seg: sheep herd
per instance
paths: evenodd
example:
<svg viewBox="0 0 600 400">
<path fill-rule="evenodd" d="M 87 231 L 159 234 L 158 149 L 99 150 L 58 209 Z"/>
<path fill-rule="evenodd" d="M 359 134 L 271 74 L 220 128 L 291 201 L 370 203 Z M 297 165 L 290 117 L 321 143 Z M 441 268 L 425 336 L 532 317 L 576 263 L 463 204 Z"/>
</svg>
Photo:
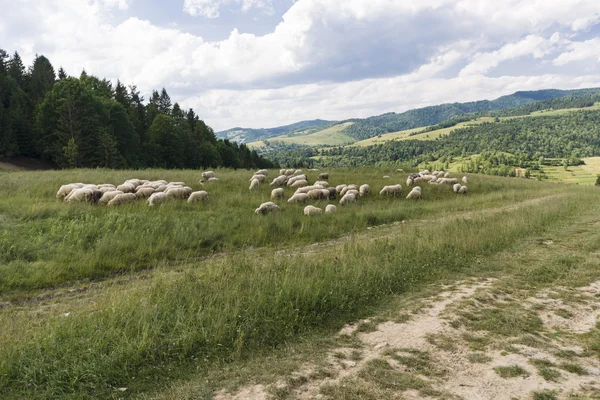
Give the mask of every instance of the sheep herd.
<svg viewBox="0 0 600 400">
<path fill-rule="evenodd" d="M 140 199 L 145 199 L 150 207 L 164 202 L 169 199 L 187 200 L 188 203 L 208 201 L 208 193 L 204 191 L 195 191 L 183 182 L 168 182 L 164 180 L 157 180 L 153 181 L 136 179 L 129 179 L 117 186 L 108 183 L 100 184 L 73 183 L 62 185 L 55 196 L 67 203 L 76 202 L 83 202 L 111 206 L 115 206 L 130 203 Z M 219 181 L 212 171 L 202 172 L 202 179 L 199 183 Z"/>
<path fill-rule="evenodd" d="M 296 189 L 288 200 L 291 204 L 308 202 L 312 200 L 336 200 L 340 196 L 339 204 L 343 206 L 357 202 L 361 198 L 370 194 L 370 185 L 364 184 L 359 186 L 355 184 L 341 184 L 334 187 L 329 185 L 329 173 L 319 173 L 318 180 L 311 185 L 306 174 L 302 170 L 286 169 L 281 169 L 278 176 L 270 182 L 270 186 L 276 186 L 271 192 L 271 199 L 280 199 L 285 197 L 284 187 Z M 407 187 L 422 182 L 428 182 L 433 185 L 454 184 L 453 191 L 458 194 L 467 194 L 467 187 L 458 183 L 458 178 L 451 178 L 449 173 L 442 171 L 431 172 L 424 170 L 418 173 L 411 174 L 407 180 Z M 257 190 L 261 184 L 267 182 L 268 171 L 263 169 L 256 172 L 250 179 L 250 190 Z M 401 184 L 386 185 L 378 194 L 384 196 L 401 196 L 403 188 Z M 280 211 L 280 207 L 272 201 L 263 203 L 255 210 L 255 214 L 265 214 Z M 422 198 L 422 187 L 414 186 L 405 198 L 409 200 Z M 311 216 L 323 213 L 322 209 L 308 204 L 304 209 L 304 215 Z M 334 213 L 337 209 L 335 205 L 330 204 L 325 207 L 325 213 Z M 463 176 L 462 183 L 467 184 L 467 177 Z M 389 179 L 387 175 L 382 178 Z"/>
<path fill-rule="evenodd" d="M 108 183 L 98 184 L 71 183 L 61 186 L 55 197 L 68 203 L 75 202 L 85 202 L 102 205 L 115 206 L 130 203 L 144 198 L 151 207 L 171 199 L 185 200 L 189 203 L 208 201 L 208 191 L 195 191 L 183 182 L 168 182 L 164 180 L 151 180 L 129 179 L 117 186 Z M 320 173 L 316 181 L 311 185 L 307 176 L 301 169 L 281 169 L 278 176 L 271 180 L 270 186 L 274 187 L 271 192 L 271 199 L 285 199 L 285 188 L 296 189 L 286 202 L 293 204 L 307 203 L 312 200 L 336 200 L 339 196 L 339 205 L 343 206 L 354 203 L 371 193 L 370 184 L 340 184 L 332 187 L 329 182 L 329 173 Z M 423 170 L 409 175 L 406 183 L 411 189 L 405 199 L 411 200 L 422 198 L 422 188 L 416 184 L 427 182 L 432 185 L 451 185 L 453 192 L 457 194 L 467 194 L 467 176 L 463 177 L 460 184 L 457 178 L 452 178 L 448 172 Z M 255 172 L 250 179 L 249 190 L 254 191 L 267 182 L 268 170 L 262 169 Z M 313 205 L 307 205 L 304 209 L 304 215 L 311 216 L 326 213 L 336 213 L 337 207 L 333 204 L 328 204 L 324 210 Z M 385 185 L 379 192 L 379 195 L 397 197 L 402 195 L 403 188 L 401 184 Z M 263 203 L 255 210 L 255 214 L 267 214 L 281 210 L 280 206 L 272 201 Z M 213 171 L 202 172 L 202 178 L 198 184 L 203 185 L 208 182 L 219 182 Z"/>
</svg>

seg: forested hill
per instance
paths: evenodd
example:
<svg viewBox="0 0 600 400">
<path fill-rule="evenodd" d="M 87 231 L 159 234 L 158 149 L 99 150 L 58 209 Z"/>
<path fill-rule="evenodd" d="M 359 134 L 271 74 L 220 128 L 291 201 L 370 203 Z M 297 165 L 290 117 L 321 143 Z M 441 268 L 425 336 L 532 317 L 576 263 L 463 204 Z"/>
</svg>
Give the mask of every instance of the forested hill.
<svg viewBox="0 0 600 400">
<path fill-rule="evenodd" d="M 17 52 L 11 57 L 0 48 L 0 160 L 16 156 L 33 157 L 50 163 L 58 168 L 88 167 L 129 168 L 159 167 L 164 168 L 200 168 L 224 166 L 235 168 L 268 168 L 274 165 L 245 146 L 225 140 L 218 140 L 213 132 L 192 109 L 184 110 L 176 103 L 172 103 L 166 90 L 154 91 L 147 104 L 134 85 L 126 87 L 118 81 L 115 86 L 109 81 L 83 72 L 79 77 L 69 77 L 61 67 L 56 76 L 54 67 L 45 56 L 37 56 L 32 66 L 26 69 Z"/>
<path fill-rule="evenodd" d="M 537 162 L 540 157 L 551 158 L 575 158 L 600 156 L 600 110 L 596 109 L 585 110 L 515 118 L 506 118 L 496 122 L 488 122 L 455 130 L 450 133 L 435 140 L 414 140 L 392 141 L 376 145 L 364 147 L 357 146 L 335 147 L 325 149 L 305 148 L 269 154 L 283 166 L 329 167 L 352 167 L 368 165 L 399 165 L 406 164 L 417 165 L 421 163 L 441 160 L 446 161 L 456 157 L 460 158 L 483 153 L 508 153 L 515 157 L 518 165 L 525 165 L 531 161 Z"/>
<path fill-rule="evenodd" d="M 365 119 L 353 120 L 355 123 L 345 129 L 344 133 L 358 140 L 366 139 L 383 134 L 438 124 L 464 114 L 481 113 L 498 110 L 511 109 L 546 100 L 568 96 L 588 96 L 595 93 L 600 93 L 600 89 L 594 88 L 592 89 L 568 90 L 558 90 L 554 89 L 534 91 L 522 91 L 490 101 L 486 100 L 464 103 L 451 103 L 411 110 L 399 114 L 395 113 L 389 113 Z"/>
<path fill-rule="evenodd" d="M 317 119 L 316 120 L 304 121 L 280 127 L 256 129 L 238 127 L 216 133 L 218 138 L 231 140 L 241 143 L 247 143 L 259 140 L 267 139 L 278 136 L 296 132 L 309 133 L 324 129 L 335 124 L 337 122 Z"/>
</svg>

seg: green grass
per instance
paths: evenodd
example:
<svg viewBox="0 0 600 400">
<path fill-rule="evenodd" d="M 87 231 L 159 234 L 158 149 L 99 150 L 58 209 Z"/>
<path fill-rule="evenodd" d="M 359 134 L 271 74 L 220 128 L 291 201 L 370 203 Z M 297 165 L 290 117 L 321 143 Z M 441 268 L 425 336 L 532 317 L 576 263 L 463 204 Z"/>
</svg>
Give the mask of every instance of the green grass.
<svg viewBox="0 0 600 400">
<path fill-rule="evenodd" d="M 294 144 L 315 146 L 326 145 L 347 145 L 355 142 L 355 139 L 344 133 L 343 130 L 354 123 L 351 122 L 345 122 L 347 123 L 338 124 L 328 128 L 308 135 L 294 134 L 270 138 L 269 141 L 276 142 L 282 142 L 288 144 Z"/>
<path fill-rule="evenodd" d="M 494 368 L 497 374 L 504 378 L 529 377 L 527 376 L 531 375 L 525 369 L 518 365 L 514 365 L 510 366 L 501 366 Z"/>
<path fill-rule="evenodd" d="M 470 353 L 467 357 L 470 362 L 473 363 L 487 363 L 493 360 L 488 356 L 482 353 Z"/>
<path fill-rule="evenodd" d="M 523 238 L 540 236 L 548 229 L 570 220 L 581 212 L 594 212 L 595 191 L 583 187 L 572 191 L 555 185 L 490 177 L 473 178 L 473 195 L 457 197 L 443 189 L 424 187 L 424 202 L 384 199 L 374 195 L 347 211 L 317 219 L 302 219 L 301 207 L 286 207 L 279 216 L 256 217 L 251 211 L 268 196 L 268 189 L 252 195 L 247 189 L 248 172 L 217 171 L 222 181 L 207 191 L 213 193 L 208 205 L 190 206 L 176 202 L 151 210 L 140 204 L 114 209 L 62 204 L 53 199 L 58 183 L 73 181 L 118 181 L 130 176 L 189 181 L 199 173 L 192 171 L 106 171 L 100 170 L 8 175 L 0 201 L 0 217 L 9 223 L 4 226 L 3 246 L 8 242 L 17 250 L 34 246 L 40 253 L 3 266 L 1 278 L 22 283 L 12 286 L 3 281 L 3 295 L 17 301 L 27 301 L 28 289 L 95 276 L 111 277 L 99 288 L 54 301 L 50 307 L 26 302 L 20 307 L 0 308 L 0 392 L 3 398 L 53 398 L 82 399 L 120 397 L 115 388 L 127 387 L 130 396 L 158 389 L 170 381 L 196 371 L 205 371 L 217 364 L 243 360 L 264 349 L 275 349 L 314 332 L 336 332 L 344 323 L 363 317 L 372 307 L 388 300 L 392 294 L 471 270 L 481 270 L 480 260 L 520 244 Z M 399 219 L 425 218 L 431 221 L 404 225 L 372 235 L 378 240 L 367 240 L 361 234 L 335 246 L 317 248 L 315 252 L 275 253 L 277 246 L 328 239 L 332 231 L 338 235 Z M 221 233 L 223 257 L 198 261 L 195 244 L 186 247 L 184 235 L 202 235 L 205 229 Z M 332 171 L 333 180 L 376 182 L 386 171 L 382 170 Z M 120 268 L 96 271 L 78 259 L 94 260 L 83 251 L 105 256 Z M 549 194 L 558 195 L 541 203 L 524 205 L 519 209 L 493 209 Z M 159 266 L 142 274 L 113 277 L 123 266 L 123 260 L 134 264 L 128 270 Z M 157 241 L 166 234 L 167 251 L 176 246 L 172 253 L 152 253 Z M 115 244 L 113 252 L 97 253 L 96 245 L 101 238 Z M 520 326 L 521 316 L 514 324 L 508 315 L 491 315 L 494 321 Z M 181 243 L 172 244 L 173 226 L 185 227 L 179 234 Z M 451 214 L 487 209 L 479 214 L 472 212 L 468 218 L 454 219 Z M 64 279 L 46 278 L 53 267 L 65 274 Z M 262 242 L 248 236 L 260 234 L 262 228 L 271 233 Z M 391 371 L 373 384 L 387 388 L 386 377 L 398 371 Z M 58 264 L 54 247 L 69 254 Z M 244 222 L 245 236 L 231 220 L 238 218 Z M 249 242 L 237 247 L 232 238 L 244 236 Z M 419 384 L 415 377 L 403 377 L 413 386 Z M 138 240 L 146 232 L 150 245 Z M 258 250 L 239 250 L 251 246 L 266 246 Z M 293 228 L 295 220 L 309 226 Z M 182 250 L 188 257 L 177 257 Z M 140 256 L 145 263 L 135 264 Z"/>
<path fill-rule="evenodd" d="M 382 180 L 383 175 L 393 173 L 389 170 L 364 169 L 356 171 L 340 170 L 332 173 L 330 183 L 370 183 L 374 194 L 349 207 L 338 207 L 338 214 L 306 219 L 302 211 L 304 204 L 290 205 L 283 199 L 278 201 L 283 211 L 277 215 L 257 216 L 254 211 L 262 202 L 269 201 L 271 187 L 267 183 L 252 193 L 248 189 L 249 171 L 218 170 L 221 182 L 206 184 L 204 188 L 209 192 L 209 202 L 201 204 L 190 204 L 180 201 L 173 201 L 151 209 L 142 201 L 120 207 L 95 207 L 84 204 L 66 204 L 55 199 L 55 194 L 60 185 L 71 182 L 99 183 L 106 182 L 117 184 L 133 177 L 185 182 L 195 190 L 200 190 L 198 171 L 164 171 L 158 170 L 136 171 L 84 170 L 5 174 L 0 188 L 0 293 L 9 291 L 38 289 L 80 280 L 100 279 L 109 276 L 168 265 L 194 262 L 208 255 L 249 248 L 305 245 L 363 231 L 366 227 L 398 221 L 434 216 L 442 203 L 447 211 L 458 212 L 492 206 L 554 192 L 551 186 L 478 177 L 470 184 L 470 196 L 453 196 L 447 187 L 424 187 L 424 201 L 415 202 L 378 196 L 377 192 L 386 184 L 405 181 L 407 175 L 394 173 L 394 180 Z M 316 180 L 318 172 L 308 172 L 310 181 Z M 314 201 L 315 206 L 324 207 L 328 201 Z M 294 192 L 286 187 L 286 198 Z"/>
<path fill-rule="evenodd" d="M 532 396 L 534 400 L 556 400 L 558 399 L 557 395 L 558 391 L 548 390 L 544 390 L 540 391 L 536 391 L 532 392 Z"/>
</svg>

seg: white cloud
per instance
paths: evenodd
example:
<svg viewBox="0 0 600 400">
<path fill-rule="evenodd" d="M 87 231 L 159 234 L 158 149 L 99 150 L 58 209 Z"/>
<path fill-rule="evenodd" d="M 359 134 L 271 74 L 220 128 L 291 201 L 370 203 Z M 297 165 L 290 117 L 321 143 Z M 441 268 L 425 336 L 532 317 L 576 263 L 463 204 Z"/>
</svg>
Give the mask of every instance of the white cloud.
<svg viewBox="0 0 600 400">
<path fill-rule="evenodd" d="M 568 51 L 563 53 L 553 60 L 553 64 L 559 66 L 563 66 L 572 62 L 589 60 L 592 61 L 600 62 L 600 38 L 593 39 L 582 42 L 573 42 L 569 44 Z"/>
<path fill-rule="evenodd" d="M 239 6 L 244 13 L 252 8 L 261 9 L 265 14 L 272 15 L 274 11 L 272 3 L 272 0 L 184 0 L 183 10 L 191 16 L 200 16 L 213 19 L 220 16 L 220 8 L 225 5 L 234 4 Z"/>
<path fill-rule="evenodd" d="M 505 45 L 498 50 L 488 53 L 476 53 L 472 61 L 460 72 L 460 76 L 479 74 L 484 74 L 496 67 L 502 62 L 525 56 L 532 56 L 535 58 L 540 58 L 546 55 L 551 51 L 553 43 L 557 43 L 558 39 L 555 35 L 549 40 L 537 35 L 530 35 L 516 43 L 510 43 Z"/>
<path fill-rule="evenodd" d="M 296 0 L 271 32 L 262 36 L 234 31 L 221 41 L 209 42 L 199 36 L 183 32 L 177 25 L 159 26 L 132 16 L 119 22 L 110 16 L 111 10 L 128 8 L 132 0 L 38 0 L 35 7 L 24 7 L 11 0 L 0 0 L 0 32 L 9 51 L 18 50 L 26 61 L 30 63 L 36 53 L 46 55 L 57 67 L 62 65 L 68 73 L 77 74 L 84 68 L 90 73 L 127 83 L 135 83 L 144 93 L 165 86 L 174 100 L 203 107 L 200 114 L 219 129 L 235 125 L 264 126 L 319 116 L 333 118 L 361 116 L 438 102 L 482 98 L 528 88 L 577 86 L 581 82 L 570 76 L 561 76 L 568 64 L 578 60 L 598 65 L 598 39 L 577 43 L 577 33 L 598 23 L 600 4 L 597 0 L 506 0 L 499 2 L 484 0 Z M 255 9 L 270 13 L 274 5 L 271 0 L 185 0 L 184 7 L 192 15 L 217 16 L 222 7 L 233 7 L 242 12 Z M 513 76 L 493 79 L 483 76 L 503 63 L 518 61 L 534 66 L 565 48 L 565 52 L 546 67 L 556 69 L 541 77 L 524 78 L 520 70 L 513 71 Z"/>
</svg>

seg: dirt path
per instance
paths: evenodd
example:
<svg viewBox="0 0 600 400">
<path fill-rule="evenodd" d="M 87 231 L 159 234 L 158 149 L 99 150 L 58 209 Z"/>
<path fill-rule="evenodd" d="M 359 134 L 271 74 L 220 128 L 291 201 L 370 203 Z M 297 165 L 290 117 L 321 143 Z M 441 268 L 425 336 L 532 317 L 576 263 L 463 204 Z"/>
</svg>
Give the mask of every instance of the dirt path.
<svg viewBox="0 0 600 400">
<path fill-rule="evenodd" d="M 507 294 L 498 294 L 494 287 L 495 281 L 490 279 L 458 282 L 434 297 L 423 299 L 424 309 L 404 322 L 388 321 L 376 324 L 371 332 L 360 331 L 367 321 L 344 327 L 338 335 L 350 335 L 358 340 L 358 345 L 350 348 L 339 348 L 330 352 L 326 364 L 326 377 L 315 376 L 318 365 L 301 365 L 293 376 L 270 387 L 255 385 L 246 387 L 235 393 L 217 392 L 214 399 L 240 399 L 257 400 L 277 398 L 305 399 L 386 398 L 418 399 L 429 398 L 483 400 L 526 399 L 536 394 L 540 399 L 595 398 L 600 395 L 600 363 L 596 357 L 583 349 L 577 335 L 592 330 L 600 313 L 600 282 L 573 290 L 561 288 L 551 291 L 541 291 L 523 301 L 518 301 Z M 506 332 L 502 326 L 506 317 L 518 320 Z M 563 291 L 569 292 L 570 301 L 555 297 Z M 543 322 L 538 327 L 536 316 Z"/>
</svg>

